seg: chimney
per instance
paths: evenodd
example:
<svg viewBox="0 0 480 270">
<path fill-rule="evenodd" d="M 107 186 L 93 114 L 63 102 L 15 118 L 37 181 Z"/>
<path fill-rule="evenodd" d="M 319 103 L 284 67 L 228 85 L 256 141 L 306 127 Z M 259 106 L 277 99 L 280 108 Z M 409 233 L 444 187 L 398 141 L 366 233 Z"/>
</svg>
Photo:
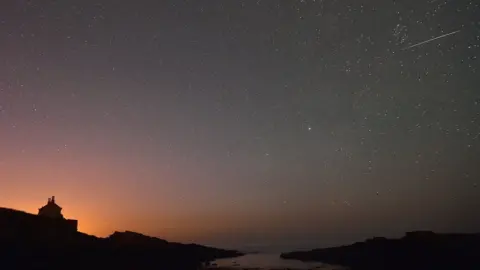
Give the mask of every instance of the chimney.
<svg viewBox="0 0 480 270">
<path fill-rule="evenodd" d="M 55 203 L 55 196 L 52 196 L 51 201 L 53 203 Z"/>
</svg>

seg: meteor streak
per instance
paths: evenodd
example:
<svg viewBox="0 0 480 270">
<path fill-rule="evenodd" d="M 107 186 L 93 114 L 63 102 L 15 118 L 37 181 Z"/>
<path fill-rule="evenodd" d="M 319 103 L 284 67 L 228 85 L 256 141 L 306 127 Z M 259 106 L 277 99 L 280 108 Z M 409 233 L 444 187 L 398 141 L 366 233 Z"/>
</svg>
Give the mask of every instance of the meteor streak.
<svg viewBox="0 0 480 270">
<path fill-rule="evenodd" d="M 418 43 L 415 44 L 404 48 L 401 50 L 404 50 L 416 47 L 435 40 L 449 36 L 457 33 L 461 31 L 462 30 L 458 30 L 447 34 L 442 35 L 428 40 Z"/>
</svg>

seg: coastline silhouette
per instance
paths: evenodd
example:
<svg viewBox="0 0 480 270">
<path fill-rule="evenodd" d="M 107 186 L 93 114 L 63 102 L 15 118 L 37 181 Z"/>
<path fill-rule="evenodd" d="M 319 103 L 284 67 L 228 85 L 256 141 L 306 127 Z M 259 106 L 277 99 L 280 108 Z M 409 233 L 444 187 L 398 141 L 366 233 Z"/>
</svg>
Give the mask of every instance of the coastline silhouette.
<svg viewBox="0 0 480 270">
<path fill-rule="evenodd" d="M 290 252 L 281 254 L 281 258 L 286 259 L 292 259 L 304 261 L 320 261 L 326 263 L 343 265 L 355 270 L 374 270 L 387 269 L 391 270 L 410 269 L 434 270 L 445 269 L 480 269 L 480 261 L 478 260 L 480 252 L 480 234 L 440 234 L 429 231 L 416 231 L 414 232 L 407 232 L 404 237 L 397 239 L 389 239 L 382 237 L 377 237 L 350 245 L 330 248 L 316 249 L 308 251 L 302 251 Z"/>
<path fill-rule="evenodd" d="M 77 231 L 78 221 L 65 219 L 61 212 L 62 208 L 55 203 L 55 196 L 48 199 L 47 204 L 40 209 L 37 215 L 9 208 L 0 208 L 0 269 L 119 269 L 197 269 L 208 262 L 220 258 L 234 257 L 244 255 L 238 251 L 221 249 L 194 244 L 184 244 L 172 242 L 130 231 L 116 232 L 105 238 L 96 237 Z"/>
<path fill-rule="evenodd" d="M 246 254 L 235 250 L 228 250 L 193 244 L 184 244 L 172 242 L 131 231 L 115 232 L 104 239 L 77 231 L 78 221 L 64 218 L 62 208 L 55 202 L 55 197 L 50 197 L 45 206 L 41 207 L 37 215 L 9 208 L 0 208 L 0 269 L 152 269 L 198 269 L 207 267 L 219 269 L 212 260 L 238 257 Z M 480 234 L 439 234 L 428 231 L 407 232 L 402 239 L 390 239 L 378 237 L 346 246 L 282 253 L 280 259 L 317 262 L 348 267 L 355 270 L 399 269 L 480 269 L 478 258 L 480 251 Z M 242 267 L 237 262 L 231 266 L 235 268 Z"/>
</svg>

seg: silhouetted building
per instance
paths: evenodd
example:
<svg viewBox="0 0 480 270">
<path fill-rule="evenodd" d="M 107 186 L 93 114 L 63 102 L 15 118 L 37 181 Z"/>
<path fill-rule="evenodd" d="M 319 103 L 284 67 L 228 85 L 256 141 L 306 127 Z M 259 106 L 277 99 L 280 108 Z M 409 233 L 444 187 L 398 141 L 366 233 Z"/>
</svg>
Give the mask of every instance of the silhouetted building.
<svg viewBox="0 0 480 270">
<path fill-rule="evenodd" d="M 62 209 L 63 208 L 56 204 L 55 200 L 55 196 L 50 197 L 52 198 L 48 198 L 47 204 L 39 209 L 38 216 L 40 216 L 54 219 L 59 220 L 68 228 L 73 231 L 77 231 L 78 227 L 78 221 L 76 220 L 65 219 L 62 213 L 61 214 Z"/>
<path fill-rule="evenodd" d="M 53 218 L 64 218 L 61 212 L 62 208 L 58 205 L 55 202 L 55 196 L 52 196 L 52 198 L 48 198 L 48 200 L 47 204 L 39 209 L 38 215 Z"/>
</svg>

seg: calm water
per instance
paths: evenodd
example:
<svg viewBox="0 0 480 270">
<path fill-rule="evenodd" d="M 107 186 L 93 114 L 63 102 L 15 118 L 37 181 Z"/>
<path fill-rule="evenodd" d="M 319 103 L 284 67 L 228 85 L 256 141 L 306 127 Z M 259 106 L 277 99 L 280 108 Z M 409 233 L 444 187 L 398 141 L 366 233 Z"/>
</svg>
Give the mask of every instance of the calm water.
<svg viewBox="0 0 480 270">
<path fill-rule="evenodd" d="M 304 262 L 293 260 L 284 260 L 280 258 L 280 254 L 267 254 L 261 253 L 259 254 L 249 254 L 241 257 L 226 259 L 222 259 L 214 261 L 219 267 L 249 268 L 276 269 L 282 268 L 297 269 L 322 269 L 326 270 L 335 269 L 340 269 L 342 268 L 326 265 L 326 264 L 311 262 Z"/>
</svg>

